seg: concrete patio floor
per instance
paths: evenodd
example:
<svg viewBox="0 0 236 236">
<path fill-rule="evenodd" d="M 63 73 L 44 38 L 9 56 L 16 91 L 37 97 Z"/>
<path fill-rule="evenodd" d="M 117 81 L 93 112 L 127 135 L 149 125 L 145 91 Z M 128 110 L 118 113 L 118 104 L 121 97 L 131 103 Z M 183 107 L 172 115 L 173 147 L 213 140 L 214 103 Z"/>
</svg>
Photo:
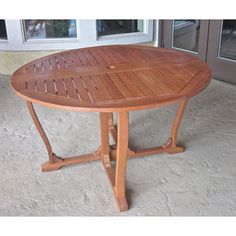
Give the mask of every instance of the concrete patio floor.
<svg viewBox="0 0 236 236">
<path fill-rule="evenodd" d="M 42 173 L 39 166 L 47 160 L 46 150 L 29 115 L 24 101 L 15 95 L 9 84 L 9 76 L 0 76 L 0 216 L 7 216 L 149 216 L 236 216 L 236 86 L 213 80 L 208 88 L 200 94 L 190 100 L 179 133 L 179 143 L 186 147 L 186 152 L 174 155 L 161 154 L 129 160 L 127 168 L 127 196 L 130 208 L 127 212 L 119 213 L 116 209 L 115 201 L 107 178 L 100 162 L 93 162 L 64 168 L 54 172 Z M 59 155 L 67 156 L 91 152 L 99 146 L 99 117 L 97 113 L 82 113 L 51 109 L 37 105 L 35 107 L 52 144 L 54 151 Z M 148 147 L 161 144 L 167 139 L 176 106 L 170 106 L 165 108 L 134 112 L 130 112 L 130 144 L 134 147 Z"/>
</svg>

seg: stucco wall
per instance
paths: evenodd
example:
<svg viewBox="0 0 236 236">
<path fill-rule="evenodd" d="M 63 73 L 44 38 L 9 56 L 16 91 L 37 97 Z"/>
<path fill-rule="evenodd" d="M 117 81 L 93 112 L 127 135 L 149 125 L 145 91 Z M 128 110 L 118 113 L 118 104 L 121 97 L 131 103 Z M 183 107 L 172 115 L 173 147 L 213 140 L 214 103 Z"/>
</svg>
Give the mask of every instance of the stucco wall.
<svg viewBox="0 0 236 236">
<path fill-rule="evenodd" d="M 0 51 L 0 74 L 7 74 L 11 75 L 16 69 L 28 62 L 35 59 L 60 51 L 51 51 L 46 50 L 48 51 Z M 153 41 L 151 42 L 144 43 L 142 44 L 154 46 L 158 45 L 158 32 L 159 20 L 154 20 L 153 31 Z"/>
<path fill-rule="evenodd" d="M 11 74 L 18 68 L 28 62 L 35 59 L 48 55 L 58 51 L 32 51 L 24 52 L 26 51 L 21 52 L 7 51 L 0 51 L 0 74 Z"/>
<path fill-rule="evenodd" d="M 17 69 L 21 66 L 35 59 L 54 53 L 59 52 L 60 51 L 0 51 L 0 74 L 3 74 L 10 75 Z M 144 43 L 145 45 L 156 46 L 157 44 L 157 40 L 156 42 L 155 37 L 153 42 Z"/>
<path fill-rule="evenodd" d="M 35 59 L 54 53 L 59 52 L 60 51 L 0 51 L 0 74 L 3 74 L 10 75 L 17 69 L 21 66 Z M 149 45 L 153 46 L 156 44 L 153 42 L 150 42 L 145 44 L 145 45 Z"/>
</svg>

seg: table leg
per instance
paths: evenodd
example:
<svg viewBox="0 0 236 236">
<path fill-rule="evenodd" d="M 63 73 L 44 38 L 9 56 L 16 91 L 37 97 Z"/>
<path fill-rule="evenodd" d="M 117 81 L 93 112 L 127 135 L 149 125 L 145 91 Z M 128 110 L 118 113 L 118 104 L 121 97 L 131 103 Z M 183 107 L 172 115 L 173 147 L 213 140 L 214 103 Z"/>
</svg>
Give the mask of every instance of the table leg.
<svg viewBox="0 0 236 236">
<path fill-rule="evenodd" d="M 116 171 L 115 186 L 115 193 L 118 205 L 119 205 L 121 211 L 123 211 L 128 210 L 128 206 L 125 194 L 125 185 L 126 167 L 128 151 L 128 112 L 119 112 L 118 115 L 117 125 L 118 125 L 117 147 Z"/>
<path fill-rule="evenodd" d="M 113 114 L 114 113 L 108 113 L 108 119 L 109 129 L 115 129 L 114 121 Z"/>
<path fill-rule="evenodd" d="M 118 136 L 117 138 L 118 142 L 117 149 L 116 170 L 113 168 L 110 157 L 109 134 L 112 125 L 114 125 L 113 120 L 112 113 L 100 113 L 100 117 L 101 139 L 101 150 L 104 168 L 109 179 L 113 190 L 119 211 L 124 211 L 128 210 L 128 207 L 125 195 L 125 180 L 126 162 L 127 158 L 128 138 L 128 113 L 118 113 Z"/>
<path fill-rule="evenodd" d="M 38 118 L 33 106 L 32 102 L 27 102 L 27 106 L 33 121 L 45 145 L 48 153 L 49 161 L 43 164 L 42 166 L 42 170 L 43 172 L 57 170 L 65 166 L 81 163 L 89 162 L 90 161 L 97 160 L 101 159 L 100 151 L 101 153 L 100 146 L 94 153 L 65 158 L 59 157 L 54 153 L 53 153 L 51 145 L 47 136 Z"/>
<path fill-rule="evenodd" d="M 101 152 L 103 163 L 105 167 L 111 167 L 111 164 L 109 154 L 110 150 L 109 141 L 109 117 L 110 113 L 100 113 L 100 120 L 101 138 Z"/>
<path fill-rule="evenodd" d="M 49 163 L 51 164 L 56 162 L 56 157 L 52 150 L 50 143 L 44 130 L 43 129 L 41 124 L 34 109 L 32 102 L 28 102 L 27 100 L 27 106 L 33 121 L 43 141 L 46 147 L 48 153 L 49 159 Z"/>
<path fill-rule="evenodd" d="M 184 148 L 182 147 L 177 146 L 177 136 L 180 125 L 180 124 L 182 120 L 187 103 L 187 100 L 185 100 L 180 102 L 176 115 L 172 125 L 171 136 L 167 142 L 166 144 L 171 147 L 170 151 L 167 152 L 170 154 L 172 154 L 182 152 L 184 151 Z"/>
<path fill-rule="evenodd" d="M 117 143 L 117 127 L 114 122 L 113 113 L 107 113 L 109 114 L 108 116 L 109 130 L 112 137 L 115 143 Z"/>
</svg>

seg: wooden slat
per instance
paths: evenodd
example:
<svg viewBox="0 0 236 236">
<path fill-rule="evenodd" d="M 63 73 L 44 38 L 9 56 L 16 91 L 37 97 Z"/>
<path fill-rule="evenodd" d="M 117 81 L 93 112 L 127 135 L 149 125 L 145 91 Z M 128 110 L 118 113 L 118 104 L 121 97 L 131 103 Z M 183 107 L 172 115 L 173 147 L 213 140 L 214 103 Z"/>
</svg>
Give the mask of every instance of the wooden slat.
<svg viewBox="0 0 236 236">
<path fill-rule="evenodd" d="M 202 88 L 207 82 L 208 81 L 206 76 L 210 76 L 210 71 L 201 70 L 184 86 L 179 92 L 179 94 L 182 95 L 191 93 L 191 91 L 197 91 L 197 89 Z M 196 79 L 197 78 L 199 79 Z"/>
<path fill-rule="evenodd" d="M 139 56 L 141 60 L 145 60 L 148 61 L 152 59 L 153 58 L 148 55 L 150 54 L 147 54 L 146 50 L 137 50 L 135 51 L 136 55 L 138 55 Z"/>
<path fill-rule="evenodd" d="M 76 66 L 77 64 L 71 54 L 72 53 L 69 53 L 65 54 L 67 53 L 63 54 L 63 56 L 64 60 L 68 67 L 68 68 L 72 68 Z"/>
<path fill-rule="evenodd" d="M 104 101 L 104 99 L 101 93 L 98 92 L 95 86 L 96 86 L 94 82 L 92 80 L 90 76 L 85 76 L 81 77 L 81 78 L 85 86 L 86 87 L 89 94 L 92 98 L 93 101 L 95 102 L 99 102 Z"/>
<path fill-rule="evenodd" d="M 99 53 L 95 50 L 88 49 L 90 54 L 94 56 L 94 57 L 98 63 L 98 64 L 102 65 L 106 65 L 107 64 L 103 57 L 101 57 Z"/>
<path fill-rule="evenodd" d="M 34 65 L 30 65 L 26 66 L 26 71 L 30 73 L 35 72 L 35 65 L 33 64 Z"/>
<path fill-rule="evenodd" d="M 168 83 L 174 84 L 177 88 L 182 88 L 185 84 L 185 82 L 180 79 L 178 79 L 182 76 L 177 73 L 176 74 L 172 71 L 172 67 L 167 67 L 169 68 L 166 68 L 162 69 L 164 68 L 159 69 L 159 72 L 168 80 L 167 84 Z"/>
<path fill-rule="evenodd" d="M 117 58 L 117 54 L 110 52 L 112 51 L 104 48 L 103 47 L 103 51 L 104 55 L 106 55 L 108 59 L 109 61 L 110 59 L 110 64 L 115 64 L 113 63 L 117 64 L 115 63 L 120 63 L 120 61 L 118 57 Z"/>
<path fill-rule="evenodd" d="M 101 93 L 103 96 L 105 101 L 109 101 L 113 100 L 112 96 L 109 93 L 109 92 L 105 86 L 102 82 L 102 80 L 100 76 L 96 75 L 94 76 L 92 76 L 92 78 L 94 82 L 95 83 L 97 88 L 100 94 Z"/>
<path fill-rule="evenodd" d="M 59 67 L 60 70 L 67 69 L 68 67 L 68 66 L 65 62 L 63 57 L 61 56 L 57 56 L 57 63 Z"/>
<path fill-rule="evenodd" d="M 151 71 L 153 70 L 146 70 L 145 72 L 147 76 L 157 84 L 156 86 L 158 86 L 161 90 L 163 95 L 164 94 L 176 94 L 175 89 L 172 89 L 172 85 L 170 84 L 168 84 L 167 80 L 164 78 L 163 78 L 162 74 L 155 74 Z"/>
<path fill-rule="evenodd" d="M 92 97 L 95 103 L 96 102 L 105 102 L 112 99 L 111 98 L 111 97 L 105 89 L 103 85 L 102 87 L 101 81 L 99 84 L 99 79 L 96 79 L 97 82 L 99 86 L 95 83 L 94 78 L 96 78 L 97 77 L 87 76 L 86 77 L 82 77 L 82 79 L 86 87 L 87 88 L 89 93 Z M 101 87 L 101 91 L 100 89 Z"/>
<path fill-rule="evenodd" d="M 187 73 L 185 71 L 185 76 L 183 72 L 181 74 L 179 70 L 173 70 L 173 67 L 172 66 L 167 68 L 161 69 L 159 70 L 164 76 L 168 78 L 168 80 L 175 84 L 176 86 L 180 87 L 180 88 L 184 86 L 186 82 L 184 81 L 183 77 L 187 78 L 187 81 L 189 81 L 189 77 Z"/>
<path fill-rule="evenodd" d="M 67 93 L 66 92 L 64 83 L 62 79 L 59 79 L 55 80 L 55 83 L 58 95 L 60 96 L 67 97 Z"/>
<path fill-rule="evenodd" d="M 143 83 L 151 89 L 149 90 L 152 90 L 157 96 L 165 94 L 165 93 L 158 85 L 156 81 L 151 78 L 150 73 L 149 75 L 147 69 L 146 71 L 142 71 L 136 72 L 137 75 Z"/>
<path fill-rule="evenodd" d="M 78 78 L 79 77 L 74 77 L 73 80 L 77 89 L 78 93 L 78 95 L 81 101 L 91 103 L 93 103 L 93 101 L 91 97 L 89 96 L 88 92 L 85 87 L 84 83 L 80 77 Z"/>
<path fill-rule="evenodd" d="M 80 66 L 79 67 L 84 65 L 81 60 L 79 56 L 77 56 L 77 53 L 73 52 L 75 53 L 71 53 L 71 57 L 73 61 L 73 62 L 76 66 Z"/>
<path fill-rule="evenodd" d="M 127 61 L 127 57 L 124 57 L 122 54 L 122 48 L 114 48 L 110 50 L 112 55 L 114 56 L 115 55 L 117 59 L 117 63 L 123 63 Z"/>
<path fill-rule="evenodd" d="M 102 46 L 99 50 L 100 55 L 104 58 L 108 65 L 109 63 L 109 65 L 115 63 L 114 60 L 114 58 L 113 57 L 109 55 L 110 54 L 106 52 L 109 50 L 107 50 L 103 47 Z"/>
<path fill-rule="evenodd" d="M 123 96 L 127 99 L 129 98 L 133 98 L 134 96 L 128 88 L 121 80 L 117 74 L 111 73 L 110 72 L 109 77 L 119 90 Z"/>
<path fill-rule="evenodd" d="M 125 86 L 132 89 L 131 93 L 132 93 L 133 96 L 138 97 L 144 97 L 144 95 L 141 90 L 137 87 L 135 82 L 133 82 L 133 80 L 125 73 L 119 73 L 119 77 L 123 84 L 125 84 Z"/>
<path fill-rule="evenodd" d="M 43 65 L 42 70 L 45 71 L 50 71 L 50 63 L 49 59 L 46 59 L 42 61 Z"/>
<path fill-rule="evenodd" d="M 148 60 L 153 60 L 155 57 L 155 55 L 153 55 L 153 52 L 148 50 L 143 50 L 142 54 L 143 53 L 145 59 Z"/>
<path fill-rule="evenodd" d="M 182 66 L 172 66 L 171 68 L 171 72 L 174 77 L 175 75 L 175 78 L 180 80 L 184 82 L 184 84 L 189 82 L 189 80 L 193 77 L 193 73 L 192 73 L 187 70 Z"/>
<path fill-rule="evenodd" d="M 52 70 L 52 71 L 56 71 L 60 69 L 59 68 L 55 57 L 50 57 L 50 61 L 49 59 L 50 62 L 50 66 Z"/>
<path fill-rule="evenodd" d="M 136 61 L 142 61 L 143 59 L 142 55 L 139 53 L 139 50 L 133 49 L 129 48 L 131 49 L 127 49 L 123 52 L 126 54 L 128 53 L 130 57 L 129 60 Z M 124 56 L 125 58 L 125 55 Z"/>
<path fill-rule="evenodd" d="M 89 64 L 93 65 L 97 65 L 98 63 L 96 60 L 96 59 L 91 53 L 86 50 L 84 50 L 82 54 L 86 57 L 89 62 Z"/>
<path fill-rule="evenodd" d="M 47 92 L 48 93 L 54 95 L 56 95 L 56 90 L 55 89 L 53 80 L 46 80 Z"/>
<path fill-rule="evenodd" d="M 37 80 L 37 91 L 40 92 L 45 93 L 45 87 L 44 80 Z"/>
<path fill-rule="evenodd" d="M 196 74 L 201 70 L 202 70 L 204 64 L 198 61 L 199 62 L 186 63 L 184 64 L 184 68 L 187 69 L 187 70 L 195 75 Z"/>
<path fill-rule="evenodd" d="M 77 53 L 76 56 L 80 61 L 81 61 L 82 65 L 91 65 L 91 64 L 82 51 L 81 53 Z"/>
<path fill-rule="evenodd" d="M 35 72 L 41 72 L 42 70 L 42 66 L 43 66 L 42 62 L 38 62 L 40 63 L 36 63 L 35 66 Z"/>
<path fill-rule="evenodd" d="M 106 75 L 101 75 L 100 78 L 101 78 L 101 82 L 103 83 L 106 88 L 106 89 L 114 100 L 114 101 L 119 100 L 123 100 L 125 98 L 122 94 L 121 92 L 117 87 L 112 81 L 109 75 L 105 74 Z"/>
<path fill-rule="evenodd" d="M 154 96 L 156 94 L 142 81 L 143 80 L 139 78 L 135 72 L 125 72 L 125 73 L 128 77 L 132 79 L 133 82 L 144 95 L 148 97 L 150 96 Z"/>
<path fill-rule="evenodd" d="M 94 48 L 93 50 L 96 55 L 96 56 L 100 58 L 100 61 L 104 62 L 104 64 L 109 65 L 110 63 L 109 57 L 108 59 L 107 56 L 103 54 L 102 50 L 100 49 Z"/>
<path fill-rule="evenodd" d="M 158 86 L 162 88 L 165 93 L 166 90 L 167 91 L 174 93 L 178 93 L 178 92 L 181 87 L 175 83 L 174 79 L 171 79 L 167 77 L 157 69 L 151 69 L 153 70 L 149 70 L 149 73 L 153 75 L 154 75 L 156 83 L 158 84 Z M 162 87 L 163 87 L 165 88 L 163 89 Z"/>
<path fill-rule="evenodd" d="M 72 80 L 72 78 L 66 78 L 64 79 L 65 87 L 66 87 L 69 98 L 76 99 L 78 99 L 78 94 Z"/>
<path fill-rule="evenodd" d="M 131 54 L 128 53 L 127 55 L 127 49 L 121 48 L 114 48 L 113 51 L 118 56 L 120 60 L 120 63 L 125 63 L 129 61 L 131 62 L 132 60 L 131 61 L 131 56 L 127 56 Z"/>
</svg>

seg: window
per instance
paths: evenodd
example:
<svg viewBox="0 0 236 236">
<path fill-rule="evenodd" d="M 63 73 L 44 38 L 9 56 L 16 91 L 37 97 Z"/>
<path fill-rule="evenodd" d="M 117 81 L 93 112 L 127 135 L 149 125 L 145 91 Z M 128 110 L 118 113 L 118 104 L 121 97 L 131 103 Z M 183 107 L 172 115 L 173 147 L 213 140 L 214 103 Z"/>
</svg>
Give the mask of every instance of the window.
<svg viewBox="0 0 236 236">
<path fill-rule="evenodd" d="M 153 20 L 97 20 L 59 19 L 55 20 L 35 19 L 27 19 L 23 20 L 5 20 L 4 22 L 6 26 L 7 34 L 7 41 L 0 43 L 0 50 L 13 50 L 17 51 L 24 50 L 64 50 L 76 48 L 114 44 L 129 44 L 149 42 L 153 40 Z"/>
<path fill-rule="evenodd" d="M 42 20 L 36 19 L 38 20 L 24 20 L 23 23 L 24 32 L 25 38 L 26 40 L 33 39 L 37 39 L 58 38 L 75 38 L 77 37 L 76 26 L 76 20 Z"/>
<path fill-rule="evenodd" d="M 199 34 L 200 30 L 200 25 L 199 20 L 174 20 L 173 23 L 172 42 L 172 46 L 175 48 L 182 49 L 193 52 L 197 53 L 198 51 Z"/>
<path fill-rule="evenodd" d="M 110 35 L 117 34 L 130 33 L 139 32 L 143 32 L 143 20 L 97 20 L 97 24 L 98 36 Z"/>
<path fill-rule="evenodd" d="M 5 20 L 0 20 L 0 39 L 5 40 L 7 40 L 7 34 L 6 29 Z"/>
<path fill-rule="evenodd" d="M 236 60 L 236 20 L 223 20 L 221 27 L 221 34 L 219 55 L 218 56 L 225 59 Z"/>
</svg>

